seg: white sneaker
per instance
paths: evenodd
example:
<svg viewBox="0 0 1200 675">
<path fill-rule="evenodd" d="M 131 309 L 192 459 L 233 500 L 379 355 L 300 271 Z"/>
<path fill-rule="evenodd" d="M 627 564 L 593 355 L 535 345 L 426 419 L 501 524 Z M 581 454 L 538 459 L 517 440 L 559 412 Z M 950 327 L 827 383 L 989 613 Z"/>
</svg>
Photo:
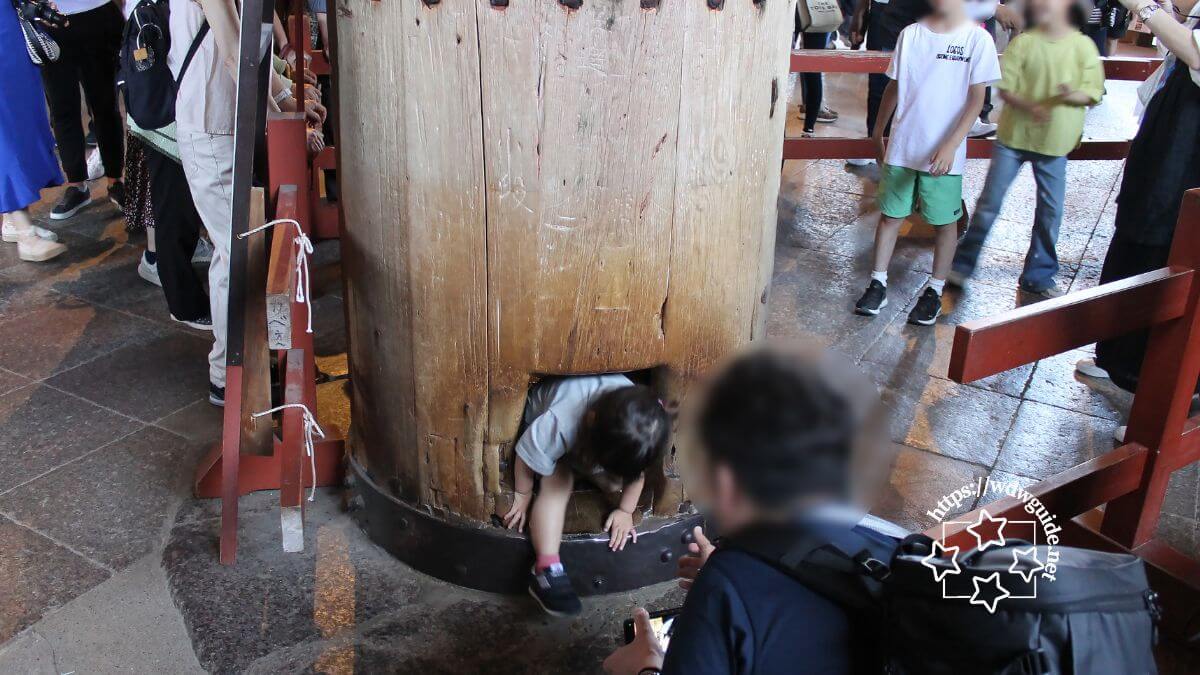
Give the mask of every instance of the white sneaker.
<svg viewBox="0 0 1200 675">
<path fill-rule="evenodd" d="M 192 258 L 191 260 L 192 264 L 203 265 L 211 264 L 212 257 L 214 252 L 214 247 L 208 239 L 201 237 L 198 241 Z"/>
<path fill-rule="evenodd" d="M 2 238 L 5 243 L 18 243 L 24 237 L 30 235 L 52 242 L 57 242 L 58 238 L 57 234 L 50 230 L 36 226 L 24 229 L 19 229 L 10 223 L 6 217 L 2 227 Z"/>
<path fill-rule="evenodd" d="M 875 163 L 875 160 L 871 159 L 846 159 L 846 165 L 860 167 L 868 166 Z"/>
<path fill-rule="evenodd" d="M 87 175 L 89 180 L 95 180 L 104 176 L 105 170 L 98 147 L 90 153 L 87 160 Z"/>
<path fill-rule="evenodd" d="M 1096 379 L 1107 379 L 1110 377 L 1107 371 L 1096 365 L 1094 359 L 1089 358 L 1079 360 L 1076 364 L 1075 369 L 1077 374 Z"/>
<path fill-rule="evenodd" d="M 16 242 L 18 246 L 18 255 L 21 260 L 31 262 L 45 262 L 58 256 L 67 251 L 66 245 L 29 234 L 21 238 Z"/>
<path fill-rule="evenodd" d="M 997 130 L 998 126 L 997 123 L 985 122 L 977 118 L 976 120 L 968 133 L 968 137 L 975 138 L 985 137 L 991 135 Z"/>
<path fill-rule="evenodd" d="M 947 275 L 946 281 L 947 285 L 959 288 L 965 288 L 968 280 L 968 277 L 960 272 L 953 270 L 951 270 Z"/>
<path fill-rule="evenodd" d="M 1114 430 L 1113 434 L 1113 438 L 1116 442 L 1121 443 L 1125 443 L 1125 438 L 1127 431 L 1127 425 L 1121 425 Z"/>
<path fill-rule="evenodd" d="M 140 259 L 137 270 L 139 276 L 144 280 L 156 286 L 162 287 L 162 285 L 157 268 L 157 263 L 150 263 L 147 259 L 145 251 Z"/>
</svg>

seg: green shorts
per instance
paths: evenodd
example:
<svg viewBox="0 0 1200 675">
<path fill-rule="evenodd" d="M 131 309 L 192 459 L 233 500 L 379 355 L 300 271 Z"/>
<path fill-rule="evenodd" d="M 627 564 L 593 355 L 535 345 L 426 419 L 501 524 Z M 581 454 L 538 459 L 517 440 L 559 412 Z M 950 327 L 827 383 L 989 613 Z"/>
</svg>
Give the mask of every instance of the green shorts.
<svg viewBox="0 0 1200 675">
<path fill-rule="evenodd" d="M 921 215 L 930 225 L 939 226 L 955 223 L 963 215 L 962 204 L 962 175 L 946 175 L 938 176 L 908 168 L 884 164 L 882 168 L 881 181 L 877 196 L 877 202 L 882 213 L 888 217 L 902 219 L 908 217 L 914 210 L 914 203 L 919 199 L 919 210 Z"/>
</svg>

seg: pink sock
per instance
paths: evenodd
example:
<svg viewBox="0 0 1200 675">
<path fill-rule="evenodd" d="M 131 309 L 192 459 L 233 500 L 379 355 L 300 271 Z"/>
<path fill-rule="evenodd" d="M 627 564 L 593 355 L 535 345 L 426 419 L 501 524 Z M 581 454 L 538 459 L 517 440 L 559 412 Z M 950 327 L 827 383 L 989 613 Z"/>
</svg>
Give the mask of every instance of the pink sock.
<svg viewBox="0 0 1200 675">
<path fill-rule="evenodd" d="M 558 554 L 546 555 L 538 554 L 536 557 L 535 566 L 535 570 L 539 572 L 548 568 L 555 564 L 561 564 L 560 556 Z"/>
</svg>

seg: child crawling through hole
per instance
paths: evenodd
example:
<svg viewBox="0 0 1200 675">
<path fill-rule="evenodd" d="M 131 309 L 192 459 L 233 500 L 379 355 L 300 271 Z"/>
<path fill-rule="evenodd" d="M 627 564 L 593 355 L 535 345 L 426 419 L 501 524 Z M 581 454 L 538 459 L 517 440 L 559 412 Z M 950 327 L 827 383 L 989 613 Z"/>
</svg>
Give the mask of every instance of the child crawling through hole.
<svg viewBox="0 0 1200 675">
<path fill-rule="evenodd" d="M 637 535 L 633 519 L 645 481 L 644 470 L 659 458 L 670 441 L 670 419 L 654 392 L 618 373 L 547 379 L 530 389 L 524 415 L 527 427 L 515 445 L 515 501 L 503 521 L 509 529 L 523 530 L 527 520 L 536 558 L 527 590 L 547 613 L 561 617 L 580 613 L 581 606 L 559 557 L 565 514 L 576 477 L 589 481 L 601 489 L 615 506 L 604 521 L 612 551 L 622 551 L 628 539 L 636 543 Z M 534 482 L 540 475 L 540 486 L 535 499 L 533 494 Z"/>
</svg>

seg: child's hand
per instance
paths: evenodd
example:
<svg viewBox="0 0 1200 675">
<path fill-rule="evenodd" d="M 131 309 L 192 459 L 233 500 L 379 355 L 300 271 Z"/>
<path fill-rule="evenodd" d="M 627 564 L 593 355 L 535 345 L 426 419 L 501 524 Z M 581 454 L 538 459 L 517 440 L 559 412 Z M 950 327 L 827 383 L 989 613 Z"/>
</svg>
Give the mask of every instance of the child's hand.
<svg viewBox="0 0 1200 675">
<path fill-rule="evenodd" d="M 930 160 L 930 168 L 929 173 L 934 176 L 939 176 L 947 174 L 952 167 L 957 153 L 958 144 L 944 143 L 938 149 Z"/>
<path fill-rule="evenodd" d="M 878 163 L 878 166 L 883 167 L 886 154 L 886 141 L 884 137 L 880 136 L 873 136 L 872 139 L 875 145 L 876 159 Z"/>
<path fill-rule="evenodd" d="M 715 549 L 714 545 L 708 540 L 700 526 L 696 526 L 693 530 L 694 541 L 688 545 L 689 554 L 680 558 L 678 564 L 679 586 L 685 590 L 690 589 L 700 570 L 707 561 L 709 557 Z"/>
<path fill-rule="evenodd" d="M 635 544 L 637 540 L 637 533 L 633 523 L 633 517 L 632 513 L 618 509 L 614 509 L 607 518 L 604 529 L 610 533 L 610 549 L 614 551 L 623 550 L 627 538 L 631 538 Z"/>
<path fill-rule="evenodd" d="M 531 495 L 528 493 L 515 492 L 512 506 L 503 519 L 506 528 L 515 530 L 519 532 L 523 530 L 526 523 L 528 510 L 531 500 Z"/>
</svg>

